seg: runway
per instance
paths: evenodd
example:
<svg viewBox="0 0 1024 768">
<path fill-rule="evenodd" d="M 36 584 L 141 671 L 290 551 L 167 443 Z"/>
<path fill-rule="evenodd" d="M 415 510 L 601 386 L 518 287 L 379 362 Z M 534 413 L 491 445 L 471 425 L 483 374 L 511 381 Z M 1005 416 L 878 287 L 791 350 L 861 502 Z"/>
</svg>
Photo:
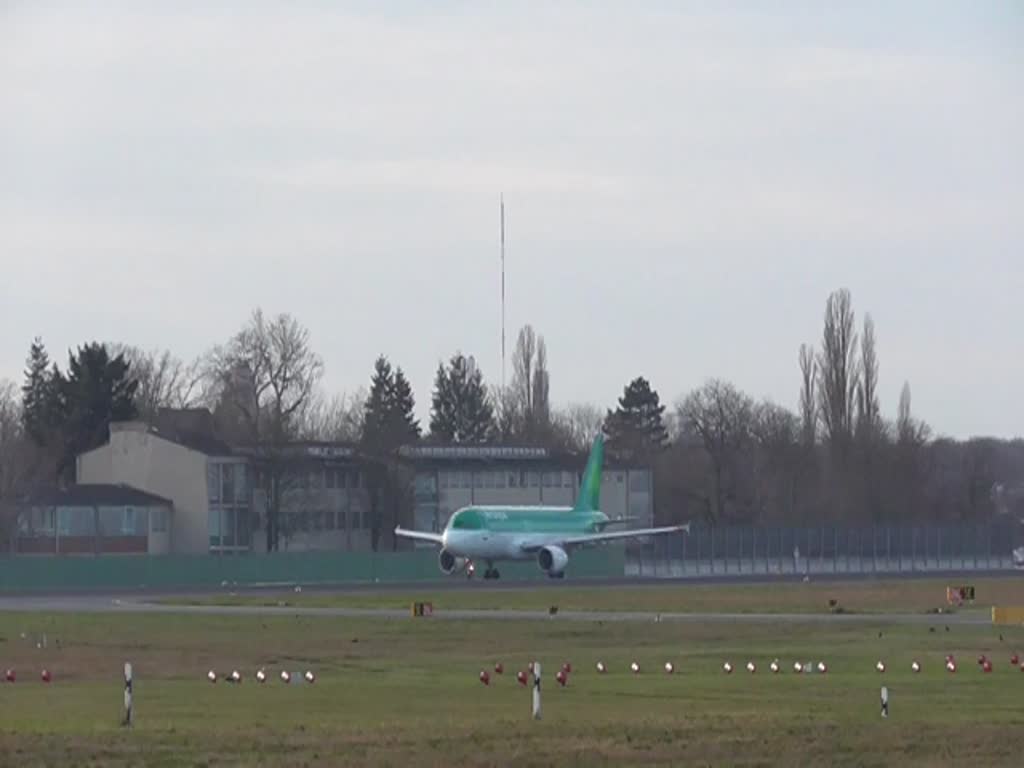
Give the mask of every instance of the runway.
<svg viewBox="0 0 1024 768">
<path fill-rule="evenodd" d="M 898 614 L 706 613 L 666 613 L 619 611 L 581 611 L 559 610 L 554 616 L 545 611 L 490 609 L 437 610 L 426 620 L 619 622 L 820 624 L 827 623 L 903 624 L 912 625 L 989 625 L 992 621 L 986 612 L 949 614 Z M 0 598 L 0 612 L 119 614 L 166 614 L 191 615 L 356 618 L 373 618 L 385 620 L 409 619 L 408 609 L 241 605 L 229 606 L 201 605 L 171 605 L 158 603 L 141 596 L 24 596 Z"/>
</svg>

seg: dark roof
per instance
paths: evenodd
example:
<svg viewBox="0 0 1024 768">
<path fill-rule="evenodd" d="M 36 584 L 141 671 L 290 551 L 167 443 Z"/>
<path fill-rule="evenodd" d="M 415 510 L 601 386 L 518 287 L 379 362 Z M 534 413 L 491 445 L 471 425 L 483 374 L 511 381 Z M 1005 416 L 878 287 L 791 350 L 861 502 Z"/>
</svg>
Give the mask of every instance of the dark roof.
<svg viewBox="0 0 1024 768">
<path fill-rule="evenodd" d="M 180 409 L 160 408 L 150 426 L 150 432 L 162 438 L 207 455 L 216 456 L 229 456 L 233 454 L 231 446 L 217 435 L 213 416 L 207 408 Z"/>
<path fill-rule="evenodd" d="M 126 485 L 100 484 L 77 484 L 62 488 L 38 489 L 30 494 L 25 503 L 30 506 L 64 506 L 68 507 L 85 506 L 173 506 L 171 501 Z"/>
</svg>

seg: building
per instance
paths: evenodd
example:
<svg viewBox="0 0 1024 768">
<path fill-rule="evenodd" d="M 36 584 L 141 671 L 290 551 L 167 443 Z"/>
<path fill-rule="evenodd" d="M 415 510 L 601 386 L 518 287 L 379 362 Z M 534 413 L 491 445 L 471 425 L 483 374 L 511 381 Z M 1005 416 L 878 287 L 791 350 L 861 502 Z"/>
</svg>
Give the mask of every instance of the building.
<svg viewBox="0 0 1024 768">
<path fill-rule="evenodd" d="M 40 491 L 30 496 L 19 512 L 15 551 L 20 554 L 164 554 L 170 551 L 170 533 L 173 523 L 173 505 L 170 500 L 126 486 L 102 484 L 79 484 L 67 488 Z"/>
<path fill-rule="evenodd" d="M 170 533 L 170 551 L 177 553 L 224 553 L 266 551 L 267 537 L 264 529 L 270 498 L 278 498 L 279 549 L 294 551 L 322 550 L 365 551 L 372 547 L 371 505 L 367 479 L 372 464 L 350 443 L 294 442 L 271 453 L 261 447 L 231 446 L 216 437 L 208 410 L 162 411 L 153 425 L 140 422 L 113 423 L 108 443 L 77 458 L 78 480 L 83 483 L 123 484 L 172 501 L 174 513 Z M 411 519 L 394 520 L 394 509 L 386 504 L 378 528 L 388 548 L 395 521 L 427 531 L 441 531 L 452 513 L 467 504 L 546 505 L 573 505 L 587 456 L 526 447 L 417 445 L 400 450 L 412 503 Z M 650 470 L 607 463 L 602 480 L 602 509 L 612 517 L 633 517 L 635 526 L 649 526 L 653 518 L 653 490 Z"/>
</svg>

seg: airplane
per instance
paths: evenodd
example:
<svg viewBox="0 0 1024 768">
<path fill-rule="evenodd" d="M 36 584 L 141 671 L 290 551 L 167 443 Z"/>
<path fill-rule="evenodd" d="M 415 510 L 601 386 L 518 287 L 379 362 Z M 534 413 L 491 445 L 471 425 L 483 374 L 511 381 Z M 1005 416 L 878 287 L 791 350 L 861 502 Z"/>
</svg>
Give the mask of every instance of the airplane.
<svg viewBox="0 0 1024 768">
<path fill-rule="evenodd" d="M 395 527 L 396 536 L 439 545 L 439 569 L 448 576 L 466 571 L 469 578 L 475 572 L 474 560 L 486 562 L 485 579 L 497 579 L 501 576 L 493 563 L 500 561 L 520 561 L 536 559 L 540 569 L 551 578 L 563 578 L 572 549 L 614 540 L 690 531 L 688 525 L 606 532 L 607 526 L 628 522 L 631 518 L 610 518 L 599 510 L 599 501 L 604 449 L 603 435 L 597 435 L 591 450 L 575 505 L 571 507 L 536 506 L 487 506 L 473 505 L 461 508 L 452 514 L 442 534 Z"/>
</svg>

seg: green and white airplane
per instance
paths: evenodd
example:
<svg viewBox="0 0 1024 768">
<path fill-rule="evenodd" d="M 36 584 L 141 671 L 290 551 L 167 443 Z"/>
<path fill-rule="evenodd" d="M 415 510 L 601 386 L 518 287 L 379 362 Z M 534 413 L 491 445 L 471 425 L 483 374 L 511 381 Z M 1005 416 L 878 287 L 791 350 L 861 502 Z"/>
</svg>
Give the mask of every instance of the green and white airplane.
<svg viewBox="0 0 1024 768">
<path fill-rule="evenodd" d="M 626 523 L 628 519 L 611 519 L 599 510 L 599 500 L 604 448 L 603 438 L 599 435 L 594 442 L 583 477 L 579 495 L 574 507 L 528 506 L 470 506 L 459 509 L 451 516 L 442 534 L 395 528 L 397 536 L 440 545 L 439 567 L 447 575 L 465 572 L 470 576 L 474 573 L 474 560 L 486 562 L 485 579 L 498 579 L 500 574 L 494 567 L 494 562 L 537 559 L 540 569 L 553 578 L 563 578 L 572 549 L 607 541 L 689 531 L 689 525 L 607 532 L 608 525 Z"/>
</svg>

